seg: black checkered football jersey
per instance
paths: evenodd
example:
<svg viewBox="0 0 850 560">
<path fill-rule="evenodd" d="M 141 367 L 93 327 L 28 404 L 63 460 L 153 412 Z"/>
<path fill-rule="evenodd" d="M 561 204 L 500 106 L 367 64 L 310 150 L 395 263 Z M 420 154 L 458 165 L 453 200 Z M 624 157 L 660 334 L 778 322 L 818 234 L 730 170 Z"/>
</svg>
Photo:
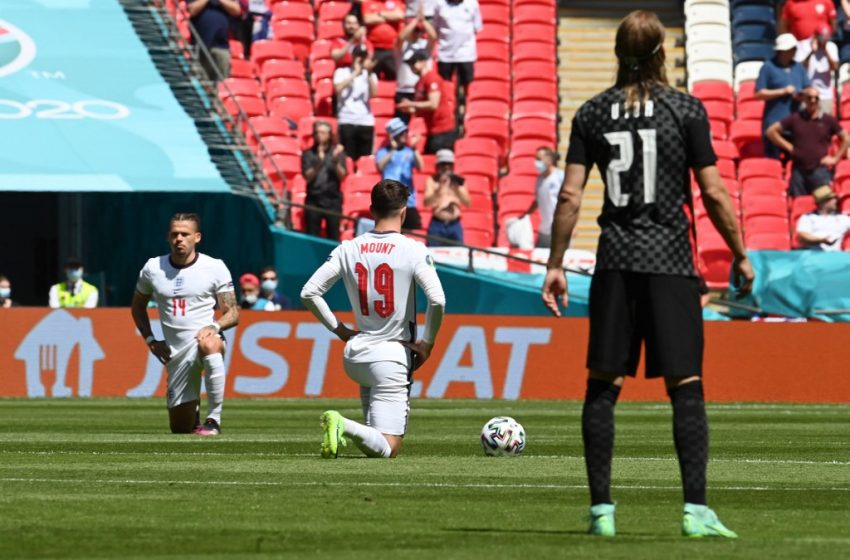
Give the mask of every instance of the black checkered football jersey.
<svg viewBox="0 0 850 560">
<path fill-rule="evenodd" d="M 590 166 L 597 164 L 606 186 L 604 206 L 598 220 L 601 230 L 597 253 L 597 269 L 631 270 L 636 272 L 696 276 L 689 224 L 684 205 L 692 205 L 689 170 L 715 164 L 716 158 L 711 144 L 709 123 L 703 105 L 698 99 L 668 87 L 653 86 L 649 101 L 640 105 L 639 111 L 625 112 L 625 92 L 620 88 L 610 88 L 583 104 L 574 117 L 566 162 Z"/>
</svg>

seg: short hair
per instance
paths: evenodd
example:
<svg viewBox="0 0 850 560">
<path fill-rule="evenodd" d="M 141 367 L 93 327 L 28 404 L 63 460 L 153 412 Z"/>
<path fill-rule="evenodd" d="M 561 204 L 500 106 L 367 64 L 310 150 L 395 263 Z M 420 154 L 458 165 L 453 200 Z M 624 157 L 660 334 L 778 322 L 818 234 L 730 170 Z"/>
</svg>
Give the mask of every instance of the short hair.
<svg viewBox="0 0 850 560">
<path fill-rule="evenodd" d="M 396 214 L 399 211 L 407 206 L 407 200 L 409 196 L 409 192 L 408 187 L 396 180 L 388 179 L 384 179 L 375 184 L 371 192 L 371 208 L 373 216 L 376 220 L 386 218 Z"/>
<path fill-rule="evenodd" d="M 0 274 L 0 282 L 6 281 L 11 283 L 8 277 L 5 275 L 1 273 Z"/>
<path fill-rule="evenodd" d="M 550 158 L 553 164 L 557 163 L 559 158 L 559 154 L 549 146 L 541 146 L 536 150 L 542 151 Z"/>
<path fill-rule="evenodd" d="M 199 233 L 201 230 L 201 220 L 198 214 L 194 213 L 181 213 L 179 212 L 174 214 L 171 218 L 169 222 L 169 228 L 174 222 L 185 221 L 190 221 L 195 223 L 196 229 Z"/>
<path fill-rule="evenodd" d="M 274 272 L 277 277 L 277 272 L 275 267 L 271 265 L 268 265 L 263 267 L 260 271 L 260 276 L 261 276 L 268 272 Z"/>
</svg>

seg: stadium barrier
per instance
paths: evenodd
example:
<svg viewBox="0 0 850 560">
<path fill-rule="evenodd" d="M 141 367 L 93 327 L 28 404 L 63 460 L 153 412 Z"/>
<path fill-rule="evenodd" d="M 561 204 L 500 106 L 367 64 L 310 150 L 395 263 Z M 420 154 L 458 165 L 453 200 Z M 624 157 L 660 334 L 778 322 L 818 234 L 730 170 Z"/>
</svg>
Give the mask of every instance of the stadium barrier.
<svg viewBox="0 0 850 560">
<path fill-rule="evenodd" d="M 128 309 L 62 310 L 23 308 L 0 312 L 0 397 L 142 397 L 165 395 L 164 368 L 148 351 L 136 331 Z M 437 346 L 428 363 L 414 374 L 413 396 L 426 398 L 581 399 L 585 390 L 584 362 L 588 329 L 587 320 L 512 316 L 447 315 Z M 850 397 L 850 378 L 841 348 L 850 334 L 850 325 L 814 323 L 780 324 L 734 322 L 706 324 L 707 349 L 705 363 L 707 398 L 712 401 L 847 402 Z M 243 312 L 238 328 L 226 332 L 228 341 L 226 390 L 229 397 L 314 397 L 355 398 L 360 394 L 341 368 L 342 344 L 307 312 Z M 662 382 L 640 380 L 626 384 L 624 398 L 635 400 L 666 400 Z M 156 313 L 152 311 L 155 332 L 160 331 Z"/>
</svg>

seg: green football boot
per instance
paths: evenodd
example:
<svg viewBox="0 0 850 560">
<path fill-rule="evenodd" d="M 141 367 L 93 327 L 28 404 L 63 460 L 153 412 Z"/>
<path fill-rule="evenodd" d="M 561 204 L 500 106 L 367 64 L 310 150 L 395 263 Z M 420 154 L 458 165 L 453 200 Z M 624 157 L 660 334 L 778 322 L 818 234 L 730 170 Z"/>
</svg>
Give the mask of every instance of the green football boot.
<svg viewBox="0 0 850 560">
<path fill-rule="evenodd" d="M 345 447 L 347 443 L 344 436 L 343 421 L 343 417 L 336 411 L 331 410 L 323 413 L 321 417 L 321 423 L 323 430 L 323 441 L 321 447 L 321 456 L 326 459 L 338 457 L 339 447 Z"/>
<path fill-rule="evenodd" d="M 723 537 L 732 539 L 737 538 L 737 534 L 723 525 L 714 511 L 704 505 L 686 503 L 684 507 L 684 512 L 682 528 L 682 532 L 683 536 L 696 538 L 707 537 Z"/>
<path fill-rule="evenodd" d="M 598 504 L 590 507 L 591 522 L 588 534 L 607 537 L 612 537 L 616 535 L 614 514 L 615 512 L 615 504 Z"/>
</svg>

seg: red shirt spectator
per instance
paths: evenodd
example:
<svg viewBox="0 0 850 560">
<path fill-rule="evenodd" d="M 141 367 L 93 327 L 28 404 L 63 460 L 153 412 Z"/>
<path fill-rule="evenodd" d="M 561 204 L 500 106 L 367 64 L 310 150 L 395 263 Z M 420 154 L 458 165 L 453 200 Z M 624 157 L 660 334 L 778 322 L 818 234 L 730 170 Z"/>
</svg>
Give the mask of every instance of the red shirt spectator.
<svg viewBox="0 0 850 560">
<path fill-rule="evenodd" d="M 375 49 L 394 49 L 398 35 L 403 24 L 404 2 L 397 0 L 367 0 L 362 3 L 362 13 L 363 19 L 367 26 L 367 38 L 371 42 Z M 395 21 L 383 21 L 379 23 L 371 24 L 369 16 L 379 15 L 382 13 L 390 13 L 393 12 L 400 12 L 400 18 Z"/>
<path fill-rule="evenodd" d="M 836 10 L 832 0 L 788 0 L 784 5 L 780 17 L 781 31 L 789 31 L 799 40 L 812 38 L 821 26 L 826 25 L 831 29 L 835 29 Z"/>
<path fill-rule="evenodd" d="M 344 37 L 337 37 L 332 41 L 331 50 L 331 57 L 336 63 L 337 67 L 348 67 L 352 65 L 353 61 L 351 53 L 353 49 L 359 45 L 366 46 L 368 53 L 372 55 L 374 50 L 371 44 L 366 39 L 366 28 L 361 25 L 356 15 L 349 13 L 343 20 Z"/>
<path fill-rule="evenodd" d="M 361 44 L 365 46 L 370 56 L 373 54 L 374 50 L 372 45 L 367 39 L 359 42 L 348 39 L 338 37 L 333 39 L 331 47 L 332 52 L 338 49 L 345 49 L 345 52 L 341 58 L 335 60 L 337 67 L 348 67 L 353 63 L 352 50 Z"/>
<path fill-rule="evenodd" d="M 429 135 L 452 131 L 455 127 L 455 119 L 454 115 L 455 109 L 454 89 L 451 82 L 447 82 L 441 78 L 436 69 L 432 69 L 420 78 L 415 90 L 415 101 L 427 101 L 431 92 L 437 91 L 441 93 L 440 101 L 436 109 L 432 111 L 422 111 L 421 115 L 425 121 Z"/>
</svg>

